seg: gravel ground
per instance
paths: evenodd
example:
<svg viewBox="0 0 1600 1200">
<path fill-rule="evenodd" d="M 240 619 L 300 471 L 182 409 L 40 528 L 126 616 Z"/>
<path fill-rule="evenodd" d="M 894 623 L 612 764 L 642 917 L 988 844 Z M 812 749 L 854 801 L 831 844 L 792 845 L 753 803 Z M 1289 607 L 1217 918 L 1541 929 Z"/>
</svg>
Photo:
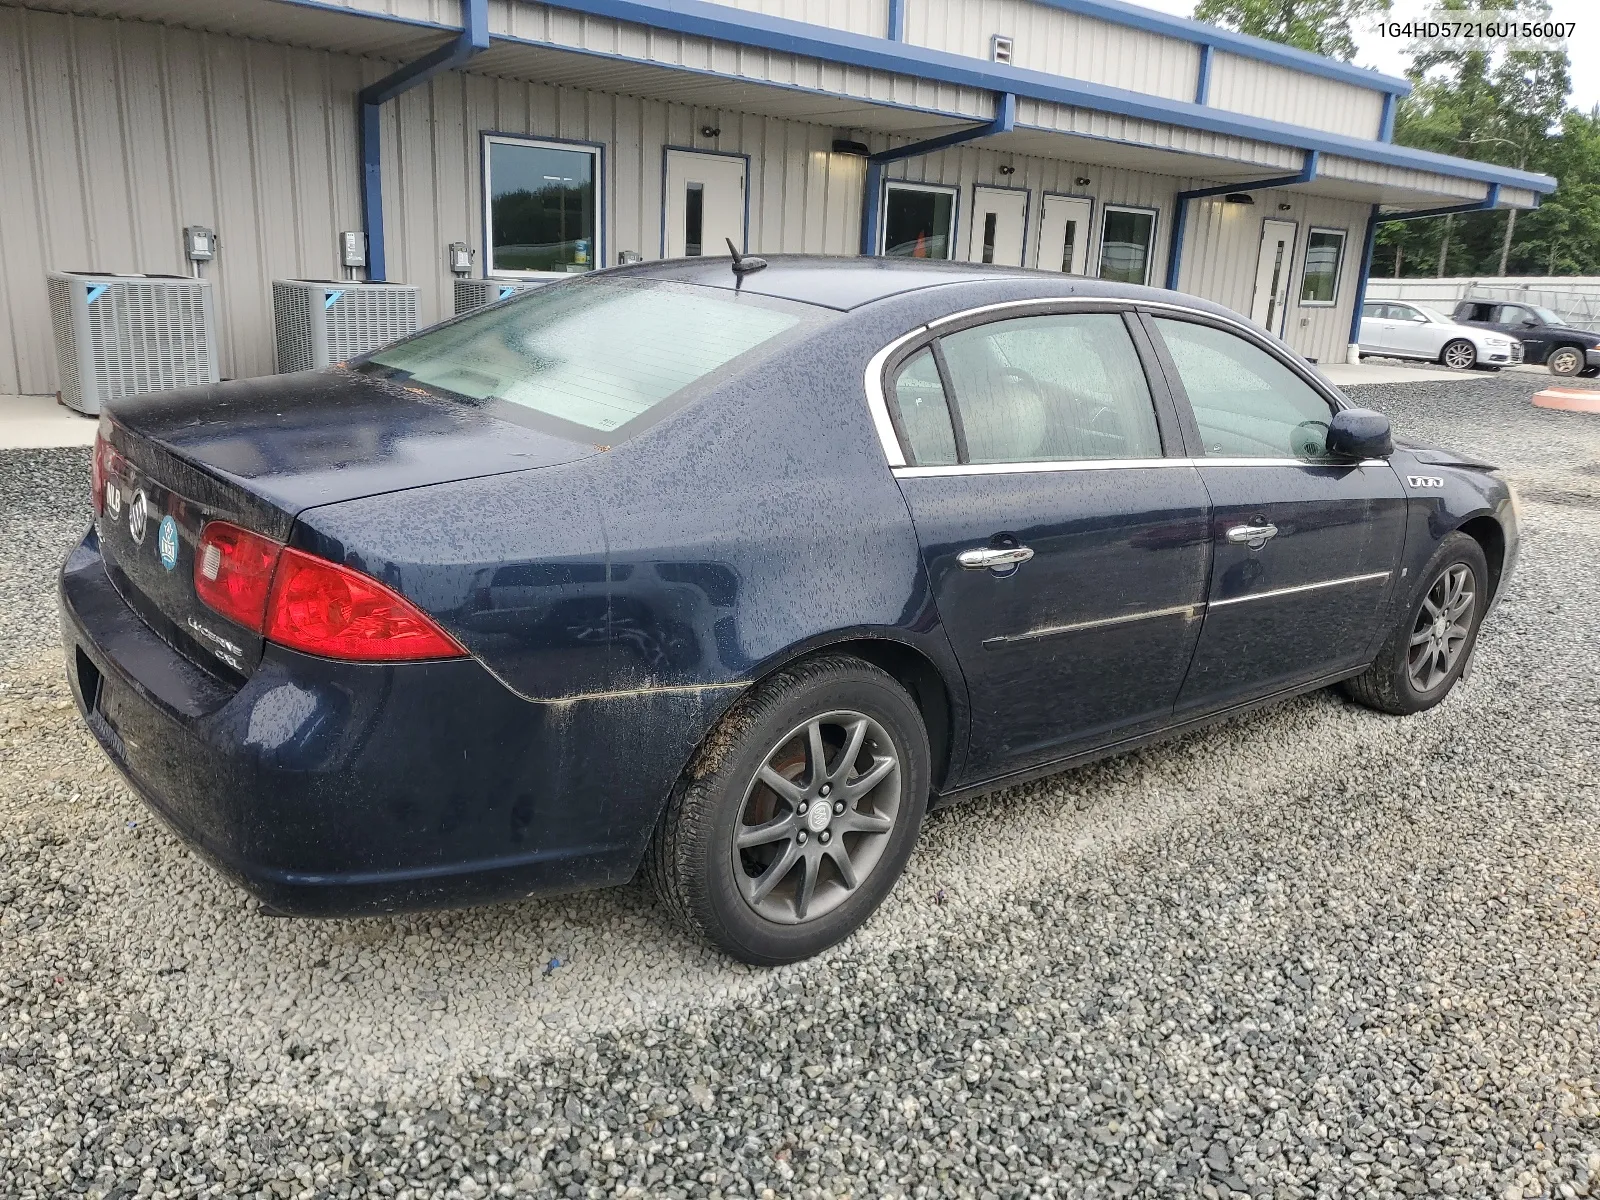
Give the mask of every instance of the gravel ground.
<svg viewBox="0 0 1600 1200">
<path fill-rule="evenodd" d="M 901 886 L 865 932 L 816 961 L 766 973 L 727 964 L 668 928 L 643 888 L 430 917 L 338 923 L 272 920 L 195 860 L 126 792 L 82 731 L 60 676 L 50 573 L 77 532 L 87 459 L 82 451 L 0 455 L 0 1195 L 536 1196 L 1573 1196 L 1600 1193 L 1600 787 L 1600 628 L 1587 601 L 1600 587 L 1600 419 L 1531 409 L 1536 376 L 1369 388 L 1353 395 L 1392 414 L 1401 433 L 1481 453 L 1505 465 L 1527 499 L 1524 561 L 1482 643 L 1473 677 L 1438 711 L 1397 721 L 1319 694 L 1175 743 L 936 815 Z"/>
</svg>

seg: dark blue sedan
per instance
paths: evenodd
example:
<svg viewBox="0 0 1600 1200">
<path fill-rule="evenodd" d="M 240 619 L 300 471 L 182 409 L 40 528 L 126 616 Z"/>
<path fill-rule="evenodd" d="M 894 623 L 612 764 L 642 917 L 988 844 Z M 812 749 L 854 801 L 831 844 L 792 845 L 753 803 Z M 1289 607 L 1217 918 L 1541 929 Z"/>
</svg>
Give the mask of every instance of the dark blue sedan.
<svg viewBox="0 0 1600 1200">
<path fill-rule="evenodd" d="M 1283 346 L 1219 306 L 1170 292 L 967 265 L 795 258 L 672 262 L 607 271 L 518 295 L 340 367 L 125 401 L 104 416 L 94 459 L 95 521 L 59 579 L 68 672 L 89 728 L 145 800 L 199 851 L 279 913 L 329 917 L 473 903 L 623 883 L 645 869 L 668 908 L 729 954 L 756 964 L 799 960 L 847 936 L 881 903 L 908 859 L 926 810 L 1337 682 L 1355 701 L 1399 715 L 1437 705 L 1458 680 L 1517 553 L 1518 523 L 1510 486 L 1486 464 L 1435 449 L 1392 447 L 1386 418 L 1354 407 Z"/>
</svg>

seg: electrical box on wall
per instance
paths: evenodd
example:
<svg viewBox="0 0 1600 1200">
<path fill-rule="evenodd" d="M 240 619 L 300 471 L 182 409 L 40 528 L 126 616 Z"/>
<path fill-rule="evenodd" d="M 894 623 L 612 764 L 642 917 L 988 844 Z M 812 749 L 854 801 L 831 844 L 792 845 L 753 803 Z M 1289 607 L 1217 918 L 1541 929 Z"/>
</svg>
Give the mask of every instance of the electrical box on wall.
<svg viewBox="0 0 1600 1200">
<path fill-rule="evenodd" d="M 214 230 L 203 226 L 194 225 L 183 228 L 183 236 L 185 256 L 189 262 L 208 262 L 214 259 L 217 246 L 217 238 Z"/>
<path fill-rule="evenodd" d="M 362 231 L 344 231 L 340 233 L 341 264 L 348 268 L 365 267 L 367 263 L 366 236 Z"/>
<path fill-rule="evenodd" d="M 461 241 L 451 242 L 447 247 L 447 256 L 450 272 L 459 275 L 466 275 L 471 273 L 473 252 L 465 242 Z"/>
</svg>

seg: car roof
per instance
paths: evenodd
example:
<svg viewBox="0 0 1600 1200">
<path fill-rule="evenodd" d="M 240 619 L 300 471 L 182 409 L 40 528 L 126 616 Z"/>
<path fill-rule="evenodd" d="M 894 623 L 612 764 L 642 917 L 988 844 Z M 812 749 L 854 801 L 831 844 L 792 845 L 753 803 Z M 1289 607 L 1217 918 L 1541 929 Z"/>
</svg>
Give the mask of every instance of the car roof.
<svg viewBox="0 0 1600 1200">
<path fill-rule="evenodd" d="M 670 260 L 613 269 L 605 274 L 649 278 L 735 290 L 843 311 L 855 309 L 881 300 L 934 287 L 991 284 L 1008 277 L 1037 288 L 1041 282 L 1069 283 L 1072 295 L 1125 300 L 1171 300 L 1176 294 L 1153 288 L 1034 270 L 951 261 L 870 256 L 762 255 L 768 266 L 736 277 L 728 257 Z M 1196 297 L 1183 296 L 1185 305 L 1232 315 L 1222 307 Z"/>
</svg>

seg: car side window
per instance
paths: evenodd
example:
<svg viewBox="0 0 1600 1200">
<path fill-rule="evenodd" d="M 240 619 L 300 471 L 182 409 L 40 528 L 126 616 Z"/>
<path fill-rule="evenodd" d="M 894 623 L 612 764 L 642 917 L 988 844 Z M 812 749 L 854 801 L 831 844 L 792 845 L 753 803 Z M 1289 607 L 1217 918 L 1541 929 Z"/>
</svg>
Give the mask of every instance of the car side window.
<svg viewBox="0 0 1600 1200">
<path fill-rule="evenodd" d="M 909 461 L 914 465 L 950 465 L 958 462 L 957 447 L 943 386 L 932 351 L 924 348 L 905 362 L 894 382 L 894 398 Z"/>
<path fill-rule="evenodd" d="M 1026 316 L 989 323 L 945 336 L 940 341 L 971 463 L 1000 463 L 1162 457 L 1162 448 L 1152 396 L 1139 357 L 1120 313 L 1082 313 Z"/>
<path fill-rule="evenodd" d="M 1159 317 L 1154 319 L 1168 348 L 1194 413 L 1207 456 L 1318 459 L 1327 457 L 1326 438 L 1333 411 L 1331 404 L 1279 359 L 1242 338 L 1211 326 Z"/>
</svg>

